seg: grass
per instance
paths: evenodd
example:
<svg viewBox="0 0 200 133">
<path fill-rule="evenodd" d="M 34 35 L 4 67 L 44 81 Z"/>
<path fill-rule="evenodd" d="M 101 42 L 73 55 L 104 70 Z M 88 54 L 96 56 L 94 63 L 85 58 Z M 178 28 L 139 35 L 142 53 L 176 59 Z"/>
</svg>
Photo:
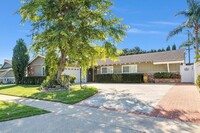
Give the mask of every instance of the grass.
<svg viewBox="0 0 200 133">
<path fill-rule="evenodd" d="M 39 86 L 21 85 L 9 85 L 11 86 L 6 86 L 0 87 L 0 94 L 2 94 L 16 96 L 30 98 L 44 100 L 52 101 L 65 103 L 68 104 L 74 104 L 83 100 L 97 93 L 98 91 L 95 87 L 85 86 L 82 87 L 82 88 L 79 86 L 72 86 L 71 88 L 70 95 L 67 90 L 63 91 L 55 92 L 40 92 L 39 90 Z"/>
<path fill-rule="evenodd" d="M 11 120 L 15 119 L 20 118 L 31 116 L 47 113 L 49 112 L 41 109 L 40 109 L 28 106 L 23 105 L 21 104 L 17 104 L 12 102 L 0 101 L 0 122 L 3 121 Z"/>
</svg>

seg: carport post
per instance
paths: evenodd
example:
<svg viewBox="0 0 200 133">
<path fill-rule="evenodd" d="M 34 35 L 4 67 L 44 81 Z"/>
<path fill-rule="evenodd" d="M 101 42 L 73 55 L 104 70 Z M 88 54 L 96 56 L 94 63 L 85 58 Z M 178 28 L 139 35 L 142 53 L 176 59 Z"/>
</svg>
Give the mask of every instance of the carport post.
<svg viewBox="0 0 200 133">
<path fill-rule="evenodd" d="M 167 69 L 169 73 L 170 71 L 169 62 L 168 64 L 167 62 Z"/>
</svg>

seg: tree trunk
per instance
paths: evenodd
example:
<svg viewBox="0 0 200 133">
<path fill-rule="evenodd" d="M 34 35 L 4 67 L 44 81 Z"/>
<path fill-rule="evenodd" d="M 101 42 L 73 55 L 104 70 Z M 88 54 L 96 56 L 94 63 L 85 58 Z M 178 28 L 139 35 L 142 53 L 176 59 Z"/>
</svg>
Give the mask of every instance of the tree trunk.
<svg viewBox="0 0 200 133">
<path fill-rule="evenodd" d="M 64 69 L 66 61 L 66 52 L 63 50 L 61 50 L 61 56 L 59 65 L 58 69 L 57 78 L 56 76 L 56 80 L 60 85 L 61 83 L 61 75 Z"/>
<path fill-rule="evenodd" d="M 197 23 L 195 26 L 195 48 L 196 46 L 195 51 L 195 55 L 198 55 L 199 47 L 198 37 L 199 29 L 199 25 Z"/>
<path fill-rule="evenodd" d="M 189 63 L 190 65 L 190 45 L 188 48 L 188 53 Z"/>
</svg>

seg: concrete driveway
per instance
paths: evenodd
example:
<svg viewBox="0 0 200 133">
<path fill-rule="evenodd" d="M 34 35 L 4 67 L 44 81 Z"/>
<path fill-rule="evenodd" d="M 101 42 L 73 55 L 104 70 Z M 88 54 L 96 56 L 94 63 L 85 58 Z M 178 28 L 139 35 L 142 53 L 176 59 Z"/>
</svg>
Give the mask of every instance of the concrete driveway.
<svg viewBox="0 0 200 133">
<path fill-rule="evenodd" d="M 154 108 L 162 98 L 174 85 L 164 84 L 87 84 L 87 85 L 96 87 L 99 89 L 99 93 L 92 97 L 79 103 L 78 104 L 78 105 L 94 107 L 99 108 L 104 108 L 114 110 L 124 111 L 141 113 L 150 114 Z"/>
</svg>

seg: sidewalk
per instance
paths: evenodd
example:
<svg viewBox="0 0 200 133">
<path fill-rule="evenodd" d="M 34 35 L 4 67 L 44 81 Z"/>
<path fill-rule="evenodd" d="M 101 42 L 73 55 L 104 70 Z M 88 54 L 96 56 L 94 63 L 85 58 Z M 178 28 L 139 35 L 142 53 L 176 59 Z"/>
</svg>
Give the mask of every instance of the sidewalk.
<svg viewBox="0 0 200 133">
<path fill-rule="evenodd" d="M 163 132 L 183 132 L 194 133 L 200 131 L 200 125 L 189 123 L 160 118 L 150 117 L 142 115 L 138 115 L 127 113 L 122 113 L 114 111 L 104 110 L 85 107 L 75 106 L 52 102 L 23 98 L 16 97 L 10 96 L 0 95 L 0 100 L 13 101 L 19 103 L 44 109 L 52 111 L 52 113 L 20 119 L 4 122 L 0 122 L 0 132 L 3 133 L 47 133 L 52 133 L 56 132 L 63 133 L 70 132 L 75 133 L 73 132 L 86 133 L 100 133 L 98 132 L 105 133 L 109 132 L 112 133 L 119 133 L 123 132 L 127 133 L 148 132 L 156 133 Z"/>
</svg>

